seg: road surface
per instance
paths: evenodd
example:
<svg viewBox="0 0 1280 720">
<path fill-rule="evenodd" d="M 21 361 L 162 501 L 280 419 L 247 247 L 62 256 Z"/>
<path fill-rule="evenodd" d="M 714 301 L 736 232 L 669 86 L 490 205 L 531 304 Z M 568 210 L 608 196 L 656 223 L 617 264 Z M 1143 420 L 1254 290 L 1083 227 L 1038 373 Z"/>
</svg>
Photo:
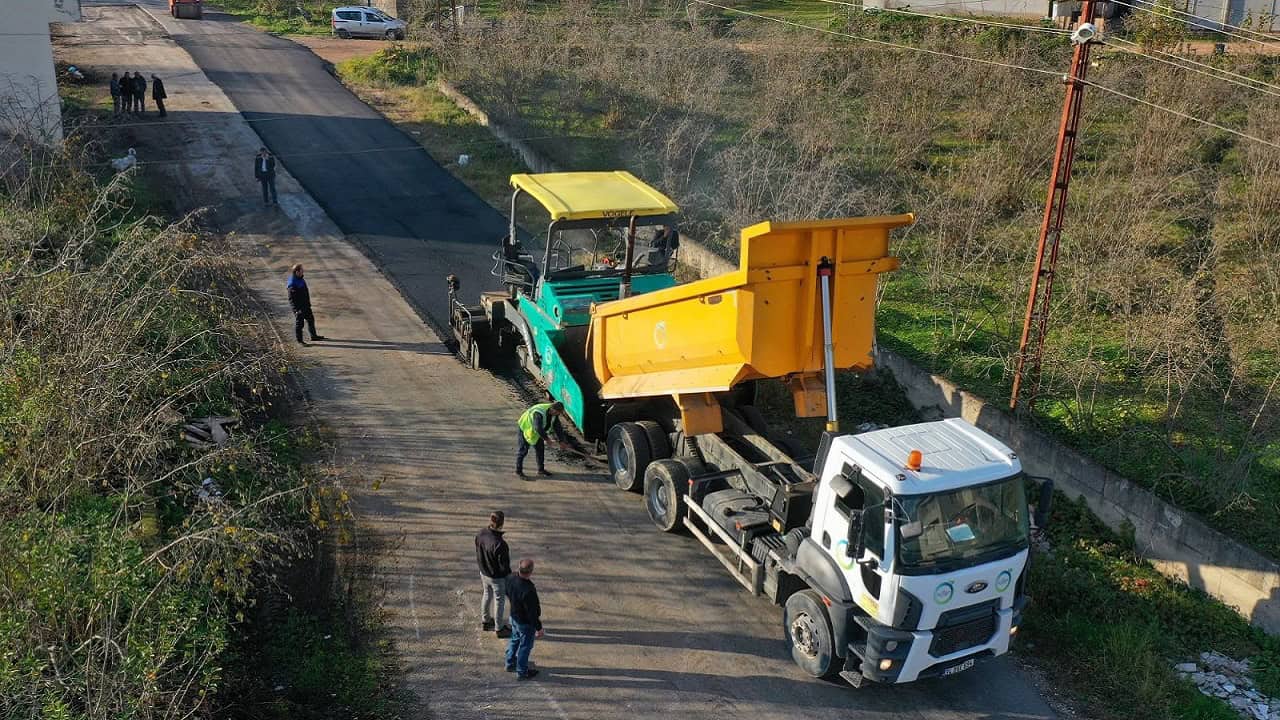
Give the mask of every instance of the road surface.
<svg viewBox="0 0 1280 720">
<path fill-rule="evenodd" d="M 528 484 L 512 477 L 515 418 L 523 407 L 506 384 L 458 364 L 413 308 L 441 308 L 444 271 L 467 267 L 473 284 L 487 272 L 487 256 L 503 219 L 332 79 L 309 52 L 209 12 L 207 21 L 172 21 L 152 2 L 153 20 L 133 8 L 87 8 L 87 23 L 69 27 L 58 55 L 99 72 L 138 68 L 167 78 L 172 124 L 135 127 L 139 156 L 184 189 L 190 202 L 209 205 L 227 228 L 238 233 L 252 279 L 284 338 L 292 332 L 282 284 L 290 262 L 305 261 L 321 330 L 332 341 L 298 349 L 314 411 L 332 428 L 342 460 L 356 465 L 366 481 L 380 480 L 381 489 L 357 496 L 371 539 L 385 549 L 374 568 L 386 590 L 387 622 L 403 664 L 404 680 L 423 707 L 411 716 L 456 720 L 491 718 L 613 720 L 656 718 L 787 720 L 798 719 L 1038 720 L 1055 717 L 1020 666 L 1007 656 L 948 680 L 859 690 L 807 678 L 790 662 L 781 639 L 781 611 L 743 592 L 693 539 L 656 532 L 636 496 L 619 491 L 595 470 L 552 462 L 556 477 Z M 478 628 L 478 583 L 471 539 L 492 509 L 506 509 L 513 553 L 536 558 L 548 634 L 533 653 L 544 673 L 534 682 L 518 683 L 501 669 L 502 643 Z M 285 160 L 280 209 L 261 208 L 249 164 L 258 142 L 254 129 Z M 360 245 L 348 243 L 343 232 L 359 235 Z M 155 30 L 158 22 L 182 48 Z M 327 149 L 346 154 L 302 155 Z"/>
</svg>

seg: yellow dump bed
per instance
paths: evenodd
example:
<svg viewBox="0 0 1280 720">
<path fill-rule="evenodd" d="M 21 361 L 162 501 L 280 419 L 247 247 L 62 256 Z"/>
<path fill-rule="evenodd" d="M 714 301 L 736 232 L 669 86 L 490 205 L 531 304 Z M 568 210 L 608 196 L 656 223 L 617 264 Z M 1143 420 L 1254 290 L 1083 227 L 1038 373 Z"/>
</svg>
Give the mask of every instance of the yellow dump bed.
<svg viewBox="0 0 1280 720">
<path fill-rule="evenodd" d="M 762 222 L 741 231 L 740 269 L 723 275 L 595 306 L 592 311 L 591 348 L 593 365 L 604 399 L 673 396 L 681 409 L 687 434 L 721 431 L 720 409 L 712 393 L 726 391 L 747 379 L 786 378 L 794 394 L 797 416 L 822 416 L 826 407 L 822 384 L 823 336 L 818 267 L 825 257 L 834 264 L 833 331 L 835 366 L 868 370 L 872 365 L 877 274 L 898 268 L 898 260 L 888 255 L 889 230 L 913 223 L 913 215 L 904 215 L 783 223 Z"/>
</svg>

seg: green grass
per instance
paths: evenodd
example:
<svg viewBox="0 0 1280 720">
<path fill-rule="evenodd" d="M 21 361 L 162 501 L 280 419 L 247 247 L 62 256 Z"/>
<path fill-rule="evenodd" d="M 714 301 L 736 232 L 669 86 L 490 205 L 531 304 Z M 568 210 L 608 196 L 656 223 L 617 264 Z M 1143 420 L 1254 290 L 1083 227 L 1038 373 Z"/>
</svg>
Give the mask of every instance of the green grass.
<svg viewBox="0 0 1280 720">
<path fill-rule="evenodd" d="M 331 33 L 330 17 L 332 9 L 343 5 L 364 3 L 336 2 L 324 0 L 215 0 L 214 5 L 222 10 L 270 33 L 277 34 L 310 35 L 327 35 Z M 299 6 L 304 12 L 298 11 Z"/>
<path fill-rule="evenodd" d="M 1060 680 L 1108 711 L 1108 717 L 1157 720 L 1172 718 L 1203 720 L 1236 717 L 1223 702 L 1205 697 L 1171 670 L 1172 663 L 1195 660 L 1200 652 L 1212 650 L 1252 661 L 1260 692 L 1280 697 L 1280 641 L 1253 627 L 1231 609 L 1180 582 L 1169 579 L 1136 556 L 1131 541 L 1104 528 L 1082 503 L 1075 503 L 1058 494 L 1049 528 L 1052 552 L 1033 555 L 1028 593 L 1032 600 L 1024 623 L 1023 645 Z"/>
</svg>

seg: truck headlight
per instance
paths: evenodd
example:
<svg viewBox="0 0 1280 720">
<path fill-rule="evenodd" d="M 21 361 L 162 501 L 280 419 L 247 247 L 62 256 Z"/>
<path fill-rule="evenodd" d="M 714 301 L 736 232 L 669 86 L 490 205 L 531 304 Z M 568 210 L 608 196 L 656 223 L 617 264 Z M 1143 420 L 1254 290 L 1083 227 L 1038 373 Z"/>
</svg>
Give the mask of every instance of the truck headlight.
<svg viewBox="0 0 1280 720">
<path fill-rule="evenodd" d="M 1012 625 L 1010 628 L 1009 633 L 1011 637 L 1016 635 L 1019 629 L 1020 628 L 1016 625 Z"/>
<path fill-rule="evenodd" d="M 887 658 L 880 661 L 879 666 L 880 671 L 887 671 L 891 669 L 893 664 L 893 660 Z"/>
<path fill-rule="evenodd" d="M 885 642 L 884 649 L 888 652 L 892 652 L 896 650 L 899 646 L 899 642 L 895 640 L 890 640 Z"/>
</svg>

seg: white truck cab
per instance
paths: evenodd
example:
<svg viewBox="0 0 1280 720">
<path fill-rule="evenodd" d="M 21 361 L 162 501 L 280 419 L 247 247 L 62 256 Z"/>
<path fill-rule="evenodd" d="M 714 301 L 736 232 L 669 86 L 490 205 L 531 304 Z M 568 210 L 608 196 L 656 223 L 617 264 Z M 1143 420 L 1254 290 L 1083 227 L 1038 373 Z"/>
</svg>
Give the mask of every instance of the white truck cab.
<svg viewBox="0 0 1280 720">
<path fill-rule="evenodd" d="M 808 540 L 833 558 L 841 572 L 842 592 L 852 603 L 851 618 L 865 633 L 832 627 L 834 637 L 854 637 L 844 666 L 863 677 L 845 676 L 857 685 L 861 678 L 890 683 L 951 674 L 970 668 L 977 660 L 1006 653 L 1017 629 L 1023 604 L 1022 579 L 1028 556 L 1030 521 L 1024 478 L 1016 454 L 999 441 L 963 420 L 954 419 L 834 437 L 818 476 Z M 839 626 L 839 598 L 824 598 L 830 605 L 831 625 Z"/>
</svg>

